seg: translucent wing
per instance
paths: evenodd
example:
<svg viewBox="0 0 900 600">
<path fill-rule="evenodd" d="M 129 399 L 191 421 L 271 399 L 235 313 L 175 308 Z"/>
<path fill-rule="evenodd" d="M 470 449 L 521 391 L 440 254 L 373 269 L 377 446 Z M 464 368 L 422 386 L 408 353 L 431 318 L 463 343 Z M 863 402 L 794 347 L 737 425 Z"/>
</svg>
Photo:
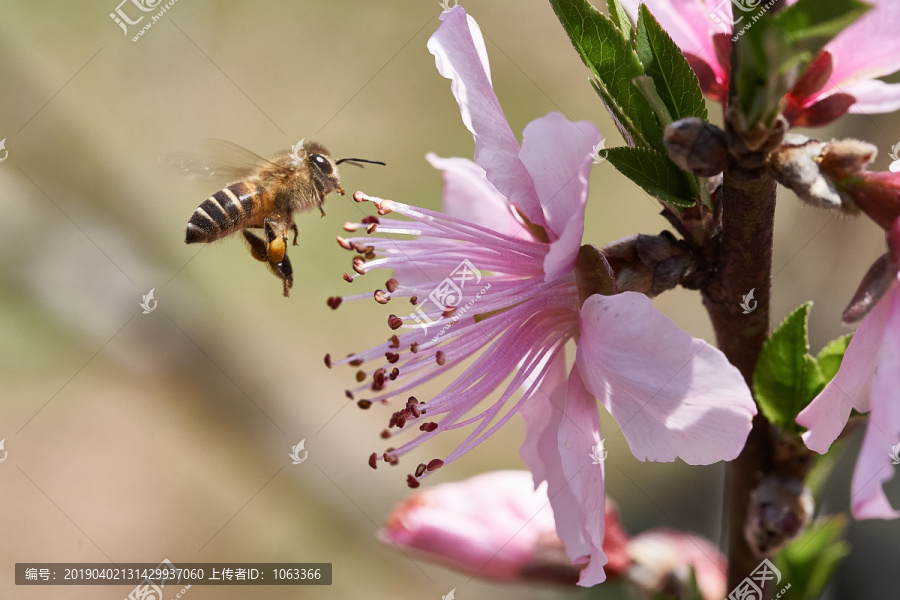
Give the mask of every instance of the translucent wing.
<svg viewBox="0 0 900 600">
<path fill-rule="evenodd" d="M 251 151 L 237 144 L 219 139 L 212 139 L 205 142 L 202 151 L 198 153 L 188 152 L 167 153 L 159 158 L 161 164 L 174 169 L 186 177 L 193 180 L 216 182 L 222 184 L 244 178 L 257 167 L 266 164 L 276 166 L 268 160 Z"/>
</svg>

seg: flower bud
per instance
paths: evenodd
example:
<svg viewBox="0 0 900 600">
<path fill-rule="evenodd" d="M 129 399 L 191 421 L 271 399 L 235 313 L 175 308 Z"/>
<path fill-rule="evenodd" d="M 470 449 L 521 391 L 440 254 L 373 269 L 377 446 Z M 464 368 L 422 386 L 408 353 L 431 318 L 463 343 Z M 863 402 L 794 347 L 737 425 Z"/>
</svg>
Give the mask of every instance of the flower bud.
<svg viewBox="0 0 900 600">
<path fill-rule="evenodd" d="M 724 131 L 717 127 L 698 118 L 693 117 L 676 121 L 667 126 L 664 133 L 664 144 L 671 160 L 682 169 L 703 177 L 711 177 L 723 171 L 727 163 L 728 151 L 727 137 Z"/>
<path fill-rule="evenodd" d="M 583 565 L 572 565 L 556 532 L 554 516 L 547 497 L 545 483 L 535 491 L 531 474 L 526 471 L 499 471 L 486 473 L 463 481 L 443 484 L 415 492 L 392 511 L 380 536 L 382 541 L 469 575 L 503 582 L 532 581 L 575 586 Z M 625 551 L 627 536 L 611 503 L 607 500 L 606 531 L 603 549 L 609 560 L 604 569 L 611 580 L 624 572 L 629 562 Z"/>
<path fill-rule="evenodd" d="M 823 173 L 839 184 L 848 177 L 862 173 L 865 169 L 877 157 L 877 149 L 874 145 L 854 139 L 834 140 L 824 145 L 823 151 L 819 159 L 820 167 Z"/>
<path fill-rule="evenodd" d="M 768 171 L 778 182 L 793 190 L 804 201 L 818 207 L 835 208 L 850 214 L 857 214 L 860 210 L 887 231 L 900 216 L 900 172 L 873 172 L 865 169 L 877 157 L 877 148 L 871 144 L 851 139 L 841 140 L 825 143 L 790 134 L 780 148 L 771 154 L 767 160 Z"/>
<path fill-rule="evenodd" d="M 641 533 L 632 539 L 628 547 L 628 554 L 633 562 L 628 572 L 628 579 L 650 596 L 664 595 L 676 598 L 687 598 L 690 590 L 692 569 L 698 587 L 704 600 L 721 600 L 727 594 L 726 583 L 727 561 L 720 551 L 708 541 L 700 536 L 664 529 L 658 529 Z"/>
<path fill-rule="evenodd" d="M 827 144 L 796 134 L 787 134 L 781 147 L 770 155 L 767 160 L 767 169 L 774 179 L 797 194 L 801 200 L 813 206 L 821 208 L 844 209 L 844 202 L 832 180 L 821 172 L 818 159 Z"/>
<path fill-rule="evenodd" d="M 769 556 L 776 552 L 792 539 L 801 533 L 810 520 L 813 512 L 813 498 L 803 480 L 775 473 L 771 473 L 764 476 L 751 495 L 746 524 L 744 533 L 747 543 L 758 557 Z"/>
<path fill-rule="evenodd" d="M 842 195 L 849 196 L 862 212 L 871 218 L 880 226 L 886 230 L 890 229 L 894 222 L 900 215 L 900 172 L 876 172 L 862 171 L 857 174 L 849 176 L 837 183 L 838 188 Z"/>
</svg>

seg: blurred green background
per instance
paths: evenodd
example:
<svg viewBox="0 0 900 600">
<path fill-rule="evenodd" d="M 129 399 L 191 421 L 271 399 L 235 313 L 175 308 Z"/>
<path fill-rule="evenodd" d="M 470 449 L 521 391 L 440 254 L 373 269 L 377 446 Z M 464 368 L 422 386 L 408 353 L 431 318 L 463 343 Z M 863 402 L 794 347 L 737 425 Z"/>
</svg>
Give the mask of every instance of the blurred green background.
<svg viewBox="0 0 900 600">
<path fill-rule="evenodd" d="M 281 297 L 281 286 L 235 237 L 209 246 L 186 246 L 182 239 L 189 214 L 217 187 L 183 180 L 158 164 L 158 155 L 197 148 L 207 138 L 225 138 L 267 156 L 304 138 L 321 140 L 336 155 L 383 159 L 389 166 L 342 170 L 345 188 L 434 208 L 440 205 L 440 177 L 423 159 L 426 152 L 471 158 L 474 146 L 445 80 L 424 45 L 439 23 L 438 1 L 223 2 L 180 0 L 134 44 L 110 18 L 117 1 L 5 1 L 0 9 L 0 132 L 10 156 L 0 166 L 0 435 L 9 453 L 0 470 L 0 598 L 123 599 L 131 587 L 15 587 L 12 567 L 17 562 L 128 562 L 333 562 L 335 583 L 329 587 L 192 587 L 187 598 L 302 598 L 437 599 L 454 587 L 458 598 L 585 598 L 586 593 L 485 584 L 388 550 L 375 537 L 385 516 L 409 491 L 404 481 L 410 465 L 448 453 L 460 439 L 449 435 L 403 459 L 406 468 L 370 470 L 367 455 L 385 446 L 378 434 L 388 421 L 389 407 L 360 411 L 343 397 L 353 370 L 324 368 L 323 354 L 343 355 L 381 342 L 388 309 L 367 301 L 329 310 L 326 297 L 375 289 L 384 282 L 378 273 L 348 286 L 341 278 L 351 258 L 333 242 L 345 220 L 359 220 L 361 208 L 346 197 L 330 196 L 324 217 L 300 215 L 301 246 L 290 249 L 296 276 L 291 299 Z M 598 123 L 609 147 L 622 144 L 547 1 L 465 2 L 485 34 L 495 89 L 517 136 L 528 122 L 553 110 Z M 801 302 L 814 298 L 812 351 L 842 333 L 838 316 L 870 263 L 883 251 L 883 237 L 874 225 L 802 207 L 782 189 L 777 218 L 773 315 L 779 320 Z M 718 539 L 723 468 L 638 463 L 604 412 L 608 493 L 617 500 L 632 534 L 651 526 L 678 527 Z M 654 202 L 607 164 L 594 166 L 585 240 L 600 245 L 633 232 L 656 233 L 667 226 Z M 830 592 L 833 598 L 887 597 L 877 591 L 898 587 L 899 523 L 852 523 L 853 551 Z M 518 419 L 427 484 L 457 480 L 486 470 L 524 467 L 517 456 L 523 428 Z M 897 115 L 847 116 L 817 137 L 861 137 L 880 147 L 879 169 L 887 168 L 889 150 L 900 138 Z M 679 289 L 656 300 L 659 308 L 694 335 L 708 340 L 712 334 L 697 294 Z M 858 433 L 828 488 L 827 511 L 845 509 Z M 310 459 L 292 466 L 290 449 L 304 438 Z M 152 287 L 159 307 L 146 316 L 137 304 Z"/>
</svg>

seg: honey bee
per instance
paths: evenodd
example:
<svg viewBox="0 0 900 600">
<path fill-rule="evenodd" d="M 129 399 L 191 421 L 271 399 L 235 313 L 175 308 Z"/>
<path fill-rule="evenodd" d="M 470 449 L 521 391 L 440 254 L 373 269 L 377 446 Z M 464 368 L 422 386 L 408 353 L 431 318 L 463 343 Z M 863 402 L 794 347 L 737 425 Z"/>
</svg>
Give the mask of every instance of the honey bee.
<svg viewBox="0 0 900 600">
<path fill-rule="evenodd" d="M 298 230 L 293 214 L 318 209 L 324 217 L 323 204 L 327 195 L 333 192 L 344 195 L 337 166 L 345 162 L 361 167 L 363 163 L 384 165 L 384 162 L 355 158 L 333 159 L 327 149 L 319 143 L 302 140 L 291 148 L 266 159 L 238 145 L 216 139 L 219 151 L 225 150 L 229 156 L 219 156 L 216 166 L 195 157 L 170 155 L 164 161 L 192 176 L 225 177 L 232 182 L 210 196 L 197 207 L 188 222 L 185 237 L 186 244 L 214 242 L 240 230 L 254 258 L 267 264 L 269 268 L 283 283 L 283 295 L 287 298 L 293 283 L 293 270 L 287 254 L 288 234 L 293 231 L 293 244 L 297 245 Z M 262 237 L 249 230 L 262 229 Z"/>
</svg>

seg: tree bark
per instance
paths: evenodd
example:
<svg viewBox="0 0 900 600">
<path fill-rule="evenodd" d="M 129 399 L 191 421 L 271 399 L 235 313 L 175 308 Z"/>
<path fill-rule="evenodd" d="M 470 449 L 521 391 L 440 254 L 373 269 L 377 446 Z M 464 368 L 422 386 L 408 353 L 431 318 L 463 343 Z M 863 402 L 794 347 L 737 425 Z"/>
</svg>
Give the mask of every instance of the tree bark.
<svg viewBox="0 0 900 600">
<path fill-rule="evenodd" d="M 731 156 L 725 172 L 722 200 L 724 204 L 719 258 L 715 275 L 702 291 L 703 300 L 711 319 L 719 348 L 740 371 L 748 385 L 752 387 L 752 376 L 759 353 L 769 334 L 769 309 L 772 263 L 776 185 L 763 168 L 747 169 Z M 759 413 L 755 418 L 745 448 L 736 460 L 727 465 L 725 503 L 725 528 L 728 533 L 728 590 L 732 589 L 753 571 L 760 561 L 748 546 L 743 533 L 750 494 L 757 484 L 760 474 L 770 469 L 772 459 L 770 425 Z M 740 305 L 743 297 L 752 290 L 757 302 L 755 310 L 745 315 Z"/>
</svg>

